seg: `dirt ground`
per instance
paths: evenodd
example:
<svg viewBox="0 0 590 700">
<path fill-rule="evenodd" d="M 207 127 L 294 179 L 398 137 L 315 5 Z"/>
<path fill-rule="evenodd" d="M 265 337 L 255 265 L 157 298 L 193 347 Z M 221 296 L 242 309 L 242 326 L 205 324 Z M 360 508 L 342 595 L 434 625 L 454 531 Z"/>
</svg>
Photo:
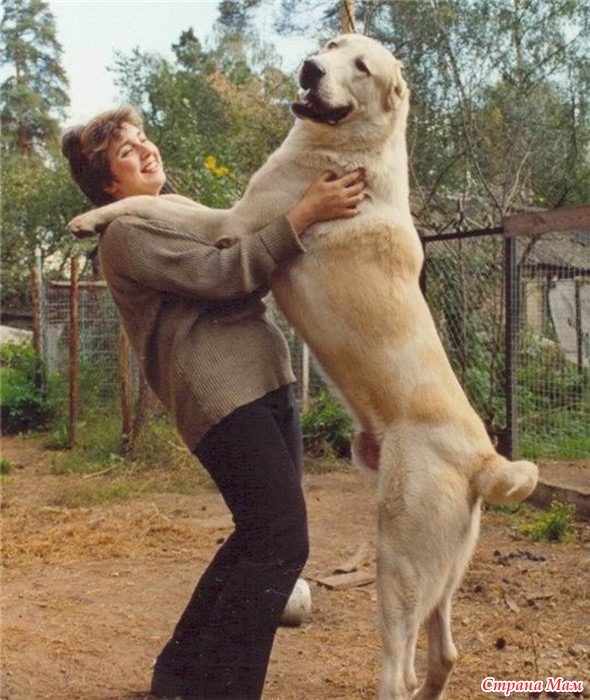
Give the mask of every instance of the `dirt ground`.
<svg viewBox="0 0 590 700">
<path fill-rule="evenodd" d="M 14 467 L 3 480 L 2 682 L 0 696 L 4 700 L 137 700 L 147 694 L 151 664 L 187 600 L 198 577 L 221 540 L 229 533 L 232 524 L 217 492 L 204 486 L 191 495 L 163 493 L 101 506 L 64 508 L 59 496 L 78 476 L 52 474 L 50 453 L 44 453 L 41 440 L 3 438 L 2 454 Z M 504 697 L 498 693 L 483 693 L 481 683 L 484 678 L 542 680 L 550 676 L 585 682 L 584 697 L 590 697 L 590 603 L 588 594 L 590 525 L 577 523 L 575 541 L 568 544 L 541 544 L 515 538 L 515 527 L 535 512 L 517 515 L 489 510 L 483 516 L 481 537 L 473 560 L 455 600 L 453 619 L 459 658 L 447 695 L 448 700 Z M 322 475 L 307 474 L 306 483 L 312 542 L 311 558 L 304 574 L 312 587 L 313 607 L 312 618 L 299 628 L 281 628 L 274 648 L 264 700 L 353 700 L 376 697 L 380 663 L 375 583 L 342 591 L 329 590 L 316 582 L 354 554 L 364 542 L 375 543 L 373 490 L 358 474 L 340 471 Z M 581 697 L 567 693 L 548 695 L 513 694 L 511 698 Z M 417 661 L 418 673 L 424 668 L 425 644 L 421 638 Z M 374 571 L 374 559 L 363 570 Z"/>
</svg>

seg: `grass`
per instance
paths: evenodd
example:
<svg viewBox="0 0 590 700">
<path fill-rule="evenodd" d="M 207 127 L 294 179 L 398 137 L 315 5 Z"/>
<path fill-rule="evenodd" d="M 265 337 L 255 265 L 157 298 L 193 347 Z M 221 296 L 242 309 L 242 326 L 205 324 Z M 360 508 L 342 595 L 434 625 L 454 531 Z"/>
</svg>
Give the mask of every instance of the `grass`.
<svg viewBox="0 0 590 700">
<path fill-rule="evenodd" d="M 83 415 L 77 426 L 76 444 L 69 446 L 68 426 L 64 420 L 56 421 L 46 446 L 55 451 L 52 461 L 52 472 L 57 475 L 67 475 L 80 477 L 68 481 L 55 504 L 65 507 L 83 507 L 124 501 L 154 493 L 169 493 L 192 494 L 203 488 L 216 488 L 208 474 L 183 444 L 167 415 L 156 413 L 151 415 L 134 447 L 132 457 L 122 457 L 122 434 L 118 403 L 114 400 L 110 402 L 85 402 Z M 350 470 L 350 462 L 339 458 L 327 447 L 322 456 L 306 457 L 304 467 L 305 472 L 318 474 Z"/>
<path fill-rule="evenodd" d="M 588 445 L 590 438 L 589 426 L 590 406 L 590 400 L 586 399 L 579 404 L 576 409 L 554 408 L 537 412 L 533 411 L 528 411 L 526 407 L 519 408 L 522 419 L 522 425 L 519 436 L 519 450 L 523 456 L 532 459 L 545 459 L 564 460 L 583 459 L 588 456 Z"/>
<path fill-rule="evenodd" d="M 179 441 L 173 428 L 162 425 L 149 427 L 138 448 L 138 452 L 133 460 L 127 460 L 115 455 L 100 460 L 101 469 L 92 467 L 82 449 L 77 447 L 73 450 L 55 455 L 53 472 L 57 474 L 69 474 L 79 477 L 65 483 L 61 493 L 52 503 L 57 506 L 69 508 L 89 507 L 111 503 L 120 503 L 153 494 L 170 493 L 192 495 L 200 490 L 216 488 L 207 472 Z M 351 471 L 350 462 L 331 456 L 320 458 L 305 458 L 304 469 L 306 473 L 320 474 Z"/>
<path fill-rule="evenodd" d="M 175 430 L 167 418 L 156 416 L 148 422 L 137 443 L 132 457 L 127 459 L 121 455 L 122 442 L 121 423 L 116 406 L 99 410 L 87 410 L 82 421 L 77 425 L 77 438 L 75 446 L 67 447 L 67 430 L 61 425 L 56 425 L 47 442 L 47 447 L 55 450 L 52 460 L 52 472 L 57 475 L 67 475 L 78 477 L 67 481 L 60 496 L 54 501 L 55 505 L 72 508 L 123 502 L 150 494 L 163 493 L 191 494 L 203 488 L 215 488 L 207 473 L 181 442 Z"/>
<path fill-rule="evenodd" d="M 126 502 L 138 498 L 161 493 L 193 494 L 201 489 L 213 486 L 199 464 L 195 461 L 191 470 L 174 468 L 168 470 L 151 468 L 147 469 L 136 463 L 123 463 L 115 472 L 91 474 L 67 482 L 58 497 L 53 500 L 53 505 L 69 508 L 77 508 Z"/>
<path fill-rule="evenodd" d="M 488 503 L 484 503 L 484 507 L 487 512 L 498 513 L 504 513 L 514 515 L 523 515 L 529 512 L 532 512 L 532 507 L 526 504 L 509 502 L 509 503 L 498 504 Z"/>
<path fill-rule="evenodd" d="M 590 438 L 588 435 L 581 437 L 577 437 L 568 435 L 558 436 L 551 436 L 531 435 L 523 434 L 519 440 L 519 445 L 520 451 L 524 458 L 532 459 L 573 460 L 588 457 L 588 445 Z"/>
</svg>

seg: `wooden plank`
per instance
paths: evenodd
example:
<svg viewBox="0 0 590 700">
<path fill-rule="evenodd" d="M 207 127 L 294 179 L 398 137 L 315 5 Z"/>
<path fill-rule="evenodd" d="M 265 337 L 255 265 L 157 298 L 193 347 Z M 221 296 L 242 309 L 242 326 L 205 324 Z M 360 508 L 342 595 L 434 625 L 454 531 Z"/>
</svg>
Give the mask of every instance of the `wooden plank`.
<svg viewBox="0 0 590 700">
<path fill-rule="evenodd" d="M 349 573 L 356 571 L 369 562 L 373 554 L 373 548 L 371 547 L 369 542 L 363 542 L 354 554 L 345 562 L 341 564 L 334 569 L 335 574 Z"/>
<path fill-rule="evenodd" d="M 355 587 L 367 585 L 374 582 L 376 580 L 376 576 L 374 572 L 357 571 L 349 573 L 325 577 L 316 579 L 317 583 L 332 590 L 343 590 Z"/>
<path fill-rule="evenodd" d="M 514 215 L 504 218 L 503 227 L 505 236 L 537 235 L 543 233 L 583 229 L 590 229 L 590 205 L 583 205 L 578 207 L 558 208 L 553 210 Z"/>
</svg>

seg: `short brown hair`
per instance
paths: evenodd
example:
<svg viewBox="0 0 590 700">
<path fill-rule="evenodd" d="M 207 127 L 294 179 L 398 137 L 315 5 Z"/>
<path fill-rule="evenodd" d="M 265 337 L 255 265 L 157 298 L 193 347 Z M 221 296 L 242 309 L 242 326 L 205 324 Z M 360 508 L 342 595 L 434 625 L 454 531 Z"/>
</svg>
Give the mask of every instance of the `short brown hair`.
<svg viewBox="0 0 590 700">
<path fill-rule="evenodd" d="M 103 205 L 115 200 L 105 189 L 113 180 L 107 151 L 112 142 L 116 139 L 124 123 L 143 128 L 142 118 L 133 107 L 126 105 L 119 108 L 107 111 L 100 114 L 86 124 L 67 129 L 62 136 L 62 153 L 68 159 L 72 176 L 80 188 L 94 205 Z"/>
</svg>

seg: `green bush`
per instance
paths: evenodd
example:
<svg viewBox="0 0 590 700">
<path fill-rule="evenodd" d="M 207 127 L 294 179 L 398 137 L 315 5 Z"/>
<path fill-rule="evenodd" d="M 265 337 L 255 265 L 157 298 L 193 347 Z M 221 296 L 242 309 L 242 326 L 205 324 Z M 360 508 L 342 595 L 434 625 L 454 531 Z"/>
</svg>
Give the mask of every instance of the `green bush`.
<svg viewBox="0 0 590 700">
<path fill-rule="evenodd" d="M 321 457 L 329 453 L 339 457 L 350 457 L 350 444 L 353 430 L 352 421 L 343 407 L 332 396 L 328 390 L 324 389 L 313 398 L 311 409 L 302 415 L 303 442 L 306 453 L 314 457 Z"/>
<path fill-rule="evenodd" d="M 572 528 L 575 515 L 575 505 L 569 503 L 553 502 L 549 510 L 540 515 L 534 523 L 521 526 L 520 531 L 524 536 L 534 541 L 555 542 L 565 542 L 571 539 L 572 535 Z"/>
<path fill-rule="evenodd" d="M 42 385 L 43 370 L 39 360 L 30 344 L 26 343 L 6 344 L 0 348 L 0 415 L 3 433 L 14 433 L 27 430 L 42 429 L 47 426 L 52 414 L 52 406 L 46 395 Z"/>
</svg>

